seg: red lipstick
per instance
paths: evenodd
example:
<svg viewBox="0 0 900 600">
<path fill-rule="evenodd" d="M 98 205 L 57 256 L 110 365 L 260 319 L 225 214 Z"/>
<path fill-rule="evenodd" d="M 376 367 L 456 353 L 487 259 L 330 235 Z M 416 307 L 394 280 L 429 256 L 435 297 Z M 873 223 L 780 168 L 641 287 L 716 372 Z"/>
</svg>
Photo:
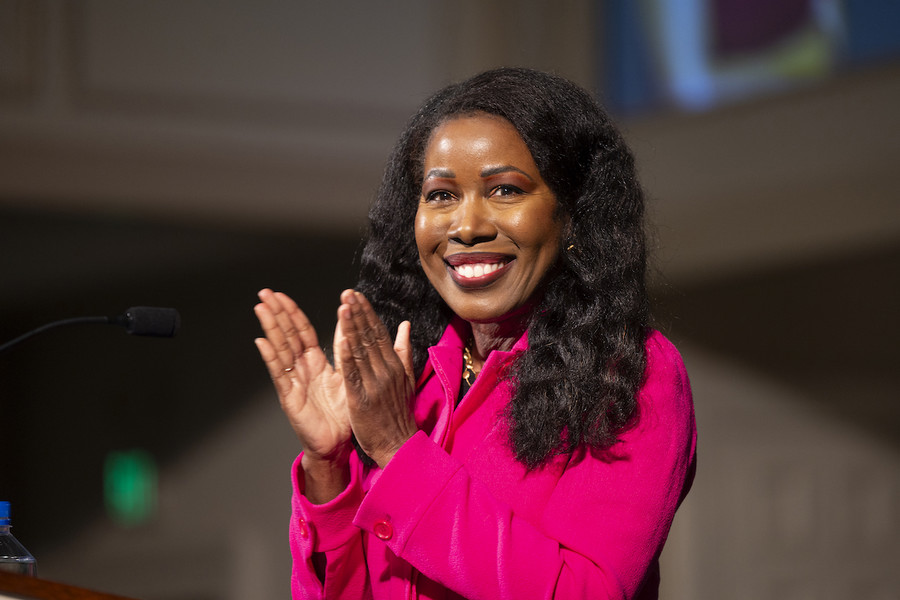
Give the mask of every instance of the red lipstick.
<svg viewBox="0 0 900 600">
<path fill-rule="evenodd" d="M 509 269 L 514 259 L 509 255 L 497 253 L 475 252 L 471 253 L 456 253 L 448 256 L 444 259 L 451 277 L 456 284 L 464 288 L 480 288 L 488 286 L 503 276 Z"/>
</svg>

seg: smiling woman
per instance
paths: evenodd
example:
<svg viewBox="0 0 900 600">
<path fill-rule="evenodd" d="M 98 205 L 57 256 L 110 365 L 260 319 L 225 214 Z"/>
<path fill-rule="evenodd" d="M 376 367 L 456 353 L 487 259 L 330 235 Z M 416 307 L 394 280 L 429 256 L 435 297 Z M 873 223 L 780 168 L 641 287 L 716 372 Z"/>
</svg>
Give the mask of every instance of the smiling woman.
<svg viewBox="0 0 900 600">
<path fill-rule="evenodd" d="M 371 213 L 358 288 L 341 293 L 334 342 L 335 364 L 329 364 L 305 315 L 288 296 L 263 289 L 256 312 L 266 336 L 256 342 L 303 452 L 295 463 L 291 547 L 294 559 L 292 590 L 295 598 L 657 598 L 659 579 L 658 560 L 676 509 L 690 488 L 694 473 L 696 436 L 689 383 L 679 354 L 663 336 L 650 328 L 644 278 L 643 198 L 629 150 L 604 112 L 588 94 L 563 78 L 525 69 L 497 69 L 439 91 L 416 113 L 394 150 Z"/>
<path fill-rule="evenodd" d="M 425 176 L 416 217 L 415 236 L 422 267 L 429 281 L 454 314 L 473 324 L 474 346 L 473 357 L 480 365 L 488 351 L 502 347 L 480 334 L 490 336 L 495 328 L 485 331 L 477 325 L 496 323 L 531 300 L 557 258 L 563 222 L 558 218 L 556 197 L 542 178 L 527 147 L 513 126 L 506 120 L 484 114 L 451 119 L 434 130 L 425 153 L 424 164 Z M 520 322 L 516 337 L 524 331 L 524 322 Z M 516 340 L 507 338 L 508 346 Z"/>
</svg>

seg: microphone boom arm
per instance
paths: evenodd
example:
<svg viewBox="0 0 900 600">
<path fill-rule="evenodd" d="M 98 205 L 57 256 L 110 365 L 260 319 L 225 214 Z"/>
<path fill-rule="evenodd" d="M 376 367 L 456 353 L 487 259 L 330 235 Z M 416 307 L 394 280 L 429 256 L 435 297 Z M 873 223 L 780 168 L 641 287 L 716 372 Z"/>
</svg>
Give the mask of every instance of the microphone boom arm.
<svg viewBox="0 0 900 600">
<path fill-rule="evenodd" d="M 20 343 L 34 336 L 47 330 L 59 327 L 78 324 L 109 324 L 123 326 L 128 333 L 137 335 L 163 337 L 173 337 L 180 326 L 180 317 L 177 311 L 171 308 L 141 307 L 131 307 L 124 314 L 117 317 L 98 316 L 69 318 L 52 322 L 39 327 L 5 343 L 0 346 L 0 354 Z"/>
</svg>

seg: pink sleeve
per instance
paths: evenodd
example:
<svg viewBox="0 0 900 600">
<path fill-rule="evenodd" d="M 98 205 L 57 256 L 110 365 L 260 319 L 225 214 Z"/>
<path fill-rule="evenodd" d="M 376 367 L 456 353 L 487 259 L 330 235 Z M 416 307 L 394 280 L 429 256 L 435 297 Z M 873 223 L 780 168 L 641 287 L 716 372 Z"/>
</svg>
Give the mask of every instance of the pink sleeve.
<svg viewBox="0 0 900 600">
<path fill-rule="evenodd" d="M 301 455 L 295 460 L 292 472 L 293 491 L 292 502 L 292 513 L 289 531 L 290 546 L 293 562 L 291 586 L 293 599 L 305 599 L 328 600 L 341 598 L 356 599 L 372 598 L 364 556 L 361 531 L 351 523 L 363 496 L 362 487 L 359 480 L 359 469 L 355 459 L 351 459 L 351 480 L 347 488 L 332 501 L 321 505 L 311 504 L 303 495 L 304 485 Z M 326 555 L 326 573 L 324 585 L 319 579 L 313 567 L 312 556 L 316 551 Z"/>
<path fill-rule="evenodd" d="M 656 586 L 658 558 L 677 507 L 689 487 L 693 474 L 696 434 L 689 384 L 680 356 L 666 339 L 655 333 L 648 344 L 648 378 L 639 395 L 639 423 L 621 435 L 622 441 L 607 452 L 575 454 L 559 479 L 545 507 L 539 523 L 530 523 L 517 516 L 459 463 L 420 431 L 399 450 L 361 504 L 353 523 L 383 539 L 390 549 L 429 577 L 467 598 L 635 598 L 646 581 Z"/>
</svg>

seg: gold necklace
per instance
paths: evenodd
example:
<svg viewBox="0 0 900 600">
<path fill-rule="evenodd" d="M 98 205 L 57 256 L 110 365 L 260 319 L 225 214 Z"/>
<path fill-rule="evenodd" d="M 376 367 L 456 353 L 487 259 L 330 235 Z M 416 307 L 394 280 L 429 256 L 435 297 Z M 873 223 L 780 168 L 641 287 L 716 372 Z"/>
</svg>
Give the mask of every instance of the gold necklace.
<svg viewBox="0 0 900 600">
<path fill-rule="evenodd" d="M 471 351 L 468 342 L 464 348 L 464 367 L 463 378 L 471 388 L 474 379 L 477 375 L 474 366 Z"/>
</svg>

